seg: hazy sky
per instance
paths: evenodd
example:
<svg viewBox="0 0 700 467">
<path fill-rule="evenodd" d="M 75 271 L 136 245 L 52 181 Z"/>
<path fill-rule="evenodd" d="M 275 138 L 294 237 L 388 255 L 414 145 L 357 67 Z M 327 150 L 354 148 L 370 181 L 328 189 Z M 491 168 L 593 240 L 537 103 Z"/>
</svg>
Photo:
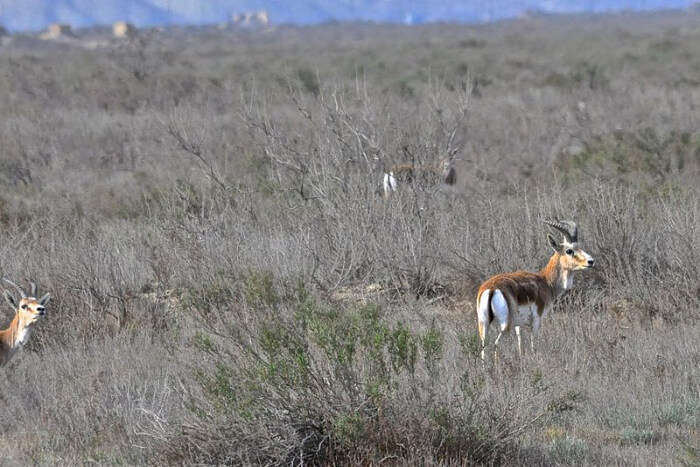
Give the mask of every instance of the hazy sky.
<svg viewBox="0 0 700 467">
<path fill-rule="evenodd" d="M 419 23 L 429 21 L 444 21 L 477 22 L 516 16 L 528 10 L 538 10 L 548 12 L 563 12 L 602 11 L 626 9 L 641 10 L 664 8 L 684 8 L 694 2 L 687 0 L 443 0 L 208 0 L 0 0 L 0 24 L 11 30 L 39 30 L 54 22 L 68 23 L 75 27 L 83 27 L 99 24 L 109 24 L 117 20 L 127 20 L 139 26 L 177 24 L 198 24 L 217 23 L 229 20 L 232 14 L 265 9 L 272 23 L 289 23 L 306 24 L 332 20 L 359 20 Z"/>
</svg>

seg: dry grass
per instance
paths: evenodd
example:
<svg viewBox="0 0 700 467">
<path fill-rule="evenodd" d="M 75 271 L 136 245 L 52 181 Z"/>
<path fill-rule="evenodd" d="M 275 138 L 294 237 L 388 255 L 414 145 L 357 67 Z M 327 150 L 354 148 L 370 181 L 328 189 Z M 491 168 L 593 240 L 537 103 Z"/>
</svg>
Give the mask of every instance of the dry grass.
<svg viewBox="0 0 700 467">
<path fill-rule="evenodd" d="M 541 18 L 481 27 L 336 25 L 279 29 L 261 34 L 199 29 L 153 32 L 96 51 L 17 38 L 0 52 L 0 109 L 0 182 L 1 274 L 14 279 L 31 278 L 53 295 L 48 314 L 27 346 L 4 371 L 0 414 L 6 421 L 0 452 L 7 463 L 407 464 L 601 465 L 696 464 L 700 447 L 700 271 L 692 253 L 700 229 L 698 83 L 694 79 L 700 66 L 700 16 L 660 14 L 612 18 Z M 543 217 L 567 217 L 579 221 L 584 248 L 596 258 L 596 270 L 582 275 L 544 323 L 537 353 L 518 359 L 512 340 L 504 341 L 501 366 L 483 368 L 479 360 L 473 304 L 477 284 L 496 271 L 540 268 L 548 258 Z M 455 190 L 411 184 L 385 202 L 378 192 L 382 166 L 397 163 L 433 164 L 456 150 L 460 158 Z"/>
</svg>

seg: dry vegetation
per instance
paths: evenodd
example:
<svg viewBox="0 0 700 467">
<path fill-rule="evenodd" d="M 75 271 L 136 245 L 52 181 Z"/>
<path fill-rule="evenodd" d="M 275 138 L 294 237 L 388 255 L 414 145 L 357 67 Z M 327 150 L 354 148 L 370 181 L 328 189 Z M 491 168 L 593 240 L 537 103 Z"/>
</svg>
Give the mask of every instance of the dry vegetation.
<svg viewBox="0 0 700 467">
<path fill-rule="evenodd" d="M 145 33 L 97 51 L 18 37 L 0 50 L 0 192 L 1 274 L 18 281 L 30 277 L 52 295 L 48 316 L 0 379 L 0 457 L 10 464 L 174 464 L 180 463 L 267 464 L 336 463 L 340 464 L 469 463 L 524 465 L 696 465 L 700 460 L 700 267 L 694 250 L 700 230 L 700 119 L 700 15 L 660 14 L 605 18 L 539 18 L 482 27 L 333 25 L 258 33 L 196 29 Z M 498 271 L 540 268 L 549 254 L 542 217 L 567 217 L 580 222 L 583 247 L 596 258 L 596 270 L 584 274 L 544 323 L 537 353 L 518 358 L 511 338 L 501 344 L 501 366 L 483 369 L 478 358 L 474 296 L 479 281 Z M 385 202 L 378 193 L 383 163 L 433 163 L 453 153 L 460 157 L 457 189 L 448 191 L 413 184 Z"/>
</svg>

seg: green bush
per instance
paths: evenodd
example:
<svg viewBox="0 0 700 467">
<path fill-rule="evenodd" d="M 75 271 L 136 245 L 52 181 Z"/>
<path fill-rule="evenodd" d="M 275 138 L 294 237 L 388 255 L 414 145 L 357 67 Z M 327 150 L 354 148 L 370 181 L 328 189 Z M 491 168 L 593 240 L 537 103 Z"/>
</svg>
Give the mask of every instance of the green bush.
<svg viewBox="0 0 700 467">
<path fill-rule="evenodd" d="M 320 84 L 317 75 L 314 71 L 309 68 L 304 67 L 297 69 L 297 76 L 301 83 L 304 89 L 308 92 L 316 96 L 320 93 Z"/>
<path fill-rule="evenodd" d="M 641 430 L 628 427 L 623 430 L 620 435 L 620 441 L 622 445 L 645 445 L 650 444 L 658 440 L 658 435 L 654 431 L 650 430 Z"/>
<path fill-rule="evenodd" d="M 553 441 L 549 449 L 549 454 L 552 461 L 558 464 L 573 465 L 579 465 L 585 463 L 589 455 L 589 450 L 585 441 L 577 438 L 567 436 L 562 438 L 558 438 Z"/>
<path fill-rule="evenodd" d="M 436 395 L 435 390 L 447 377 L 440 364 L 445 344 L 443 331 L 433 322 L 421 336 L 411 331 L 402 322 L 392 323 L 380 306 L 373 304 L 339 307 L 319 300 L 300 282 L 291 294 L 272 294 L 286 299 L 277 302 L 277 314 L 273 320 L 261 315 L 251 328 L 252 334 L 231 334 L 224 341 L 235 342 L 237 358 L 257 362 L 243 371 L 231 372 L 226 362 L 231 351 L 211 351 L 213 346 L 202 336 L 197 337 L 197 348 L 215 362 L 209 371 L 197 370 L 198 379 L 212 407 L 223 419 L 256 420 L 272 417 L 281 425 L 312 427 L 313 438 L 325 440 L 323 449 L 311 452 L 294 436 L 284 443 L 294 443 L 296 456 L 316 462 L 344 459 L 376 459 L 402 451 L 397 447 L 405 443 L 427 446 L 439 458 L 449 459 L 496 460 L 512 449 L 510 421 L 505 414 L 496 419 L 481 410 L 491 405 L 481 405 L 479 387 L 483 387 L 483 380 L 465 377 L 465 389 L 462 394 L 463 405 L 453 407 Z M 256 302 L 260 294 L 249 295 Z M 264 287 L 266 297 L 273 293 Z M 198 407 L 199 412 L 209 412 L 203 407 Z"/>
</svg>

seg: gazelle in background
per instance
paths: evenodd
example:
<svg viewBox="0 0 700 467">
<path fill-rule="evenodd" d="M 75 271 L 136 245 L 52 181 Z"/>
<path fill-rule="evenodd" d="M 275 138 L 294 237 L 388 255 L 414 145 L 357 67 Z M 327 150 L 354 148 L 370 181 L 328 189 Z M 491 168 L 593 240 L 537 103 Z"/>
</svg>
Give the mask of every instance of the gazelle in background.
<svg viewBox="0 0 700 467">
<path fill-rule="evenodd" d="M 14 317 L 7 329 L 0 331 L 0 366 L 6 365 L 14 355 L 14 353 L 26 343 L 36 322 L 45 316 L 45 306 L 48 302 L 50 298 L 50 293 L 46 294 L 39 299 L 35 298 L 36 292 L 36 283 L 30 282 L 31 287 L 29 297 L 21 287 L 5 278 L 4 281 L 15 287 L 21 296 L 18 302 L 13 295 L 6 290 L 4 292 L 4 297 L 10 305 L 15 311 Z"/>
<path fill-rule="evenodd" d="M 391 194 L 399 189 L 399 185 L 411 184 L 415 181 L 426 186 L 437 186 L 442 184 L 451 186 L 456 184 L 457 178 L 457 174 L 454 164 L 455 158 L 451 156 L 442 160 L 437 166 L 427 165 L 401 164 L 393 166 L 384 172 L 382 185 L 384 198 L 389 198 Z"/>
<path fill-rule="evenodd" d="M 560 243 L 548 232 L 547 239 L 554 252 L 545 267 L 536 273 L 520 271 L 495 275 L 484 282 L 478 290 L 477 303 L 478 330 L 482 348 L 481 356 L 483 360 L 489 326 L 495 317 L 499 327 L 499 333 L 494 343 L 494 354 L 497 359 L 497 346 L 502 335 L 513 327 L 517 336 L 519 353 L 522 357 L 521 326 L 531 327 L 531 348 L 534 352 L 534 343 L 543 317 L 551 307 L 554 300 L 573 286 L 573 272 L 593 267 L 594 259 L 587 253 L 578 247 L 578 229 L 573 221 L 543 221 L 563 233 L 563 238 Z"/>
</svg>

